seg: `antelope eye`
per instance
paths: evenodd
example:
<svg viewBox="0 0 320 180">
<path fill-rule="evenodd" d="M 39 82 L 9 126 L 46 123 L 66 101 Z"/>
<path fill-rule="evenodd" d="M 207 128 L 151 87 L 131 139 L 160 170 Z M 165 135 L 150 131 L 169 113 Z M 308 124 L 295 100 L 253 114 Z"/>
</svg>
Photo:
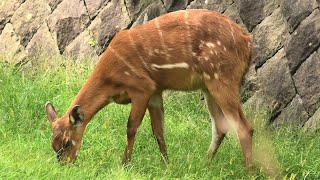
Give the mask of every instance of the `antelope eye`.
<svg viewBox="0 0 320 180">
<path fill-rule="evenodd" d="M 66 149 L 70 147 L 71 145 L 71 141 L 69 139 L 64 145 L 63 143 L 63 147 L 62 145 L 63 149 Z"/>
</svg>

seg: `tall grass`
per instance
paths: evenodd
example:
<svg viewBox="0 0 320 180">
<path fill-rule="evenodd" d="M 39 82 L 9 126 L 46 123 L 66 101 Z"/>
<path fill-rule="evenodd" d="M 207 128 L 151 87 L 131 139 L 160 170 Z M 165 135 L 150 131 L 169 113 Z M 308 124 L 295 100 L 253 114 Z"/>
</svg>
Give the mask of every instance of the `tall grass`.
<svg viewBox="0 0 320 180">
<path fill-rule="evenodd" d="M 120 164 L 126 141 L 126 122 L 130 109 L 130 105 L 121 106 L 114 104 L 110 105 L 98 113 L 93 119 L 86 130 L 79 158 L 75 164 L 64 166 L 58 164 L 50 144 L 51 133 L 51 126 L 46 118 L 44 104 L 49 100 L 53 103 L 59 115 L 62 115 L 94 67 L 94 63 L 69 63 L 71 59 L 60 59 L 57 66 L 51 66 L 48 58 L 46 65 L 38 66 L 37 70 L 23 70 L 5 63 L 0 63 L 0 179 L 55 179 L 59 178 L 68 179 L 161 179 L 171 179 L 175 178 L 188 179 L 262 179 L 271 178 L 275 176 L 286 179 L 315 179 L 320 178 L 320 133 L 305 134 L 299 128 L 287 127 L 272 129 L 265 126 L 265 115 L 260 112 L 250 112 L 250 119 L 255 128 L 254 145 L 254 159 L 255 165 L 252 173 L 247 174 L 243 168 L 241 148 L 232 131 L 223 142 L 217 154 L 210 162 L 205 155 L 211 139 L 211 126 L 208 113 L 204 104 L 200 100 L 202 95 L 198 92 L 189 93 L 173 92 L 166 92 L 164 105 L 165 111 L 166 140 L 170 162 L 167 166 L 162 162 L 157 144 L 152 136 L 149 117 L 147 114 L 137 135 L 132 160 L 128 168 L 124 169 Z"/>
</svg>

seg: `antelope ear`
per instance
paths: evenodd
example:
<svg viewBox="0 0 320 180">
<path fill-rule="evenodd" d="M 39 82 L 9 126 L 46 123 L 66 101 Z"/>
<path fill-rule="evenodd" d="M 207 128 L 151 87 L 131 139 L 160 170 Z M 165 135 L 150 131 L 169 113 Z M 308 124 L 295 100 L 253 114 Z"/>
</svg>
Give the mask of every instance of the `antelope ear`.
<svg viewBox="0 0 320 180">
<path fill-rule="evenodd" d="M 47 117 L 50 123 L 56 122 L 54 121 L 58 118 L 55 110 L 53 106 L 50 102 L 47 102 L 45 105 L 46 110 L 47 114 Z"/>
<path fill-rule="evenodd" d="M 81 125 L 84 119 L 84 114 L 82 110 L 79 105 L 75 105 L 72 109 L 69 115 L 69 119 L 71 124 L 74 125 Z"/>
</svg>

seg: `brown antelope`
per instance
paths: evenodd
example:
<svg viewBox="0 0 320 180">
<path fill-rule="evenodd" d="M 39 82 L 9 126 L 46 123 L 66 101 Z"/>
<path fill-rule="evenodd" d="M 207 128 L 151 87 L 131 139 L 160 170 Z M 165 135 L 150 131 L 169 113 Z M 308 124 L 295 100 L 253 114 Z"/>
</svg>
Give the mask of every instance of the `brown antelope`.
<svg viewBox="0 0 320 180">
<path fill-rule="evenodd" d="M 242 111 L 239 99 L 239 88 L 243 77 L 250 63 L 251 55 L 251 38 L 247 32 L 228 18 L 218 13 L 206 10 L 182 10 L 161 16 L 150 21 L 145 24 L 129 30 L 123 30 L 116 35 L 98 62 L 94 70 L 73 101 L 63 117 L 58 118 L 52 104 L 46 103 L 47 116 L 53 127 L 52 147 L 58 155 L 58 159 L 62 162 L 74 162 L 78 154 L 82 141 L 84 131 L 88 123 L 97 112 L 111 102 L 122 104 L 131 103 L 131 110 L 127 125 L 127 144 L 124 152 L 123 165 L 127 164 L 131 158 L 135 136 L 147 109 L 150 114 L 151 124 L 153 133 L 158 143 L 161 154 L 167 161 L 167 154 L 164 136 L 164 114 L 162 92 L 167 89 L 185 91 L 202 90 L 211 116 L 212 128 L 212 139 L 208 152 L 209 157 L 213 157 L 229 128 L 234 128 L 241 143 L 245 163 L 247 167 L 251 164 L 252 154 L 252 140 L 253 130 Z"/>
</svg>

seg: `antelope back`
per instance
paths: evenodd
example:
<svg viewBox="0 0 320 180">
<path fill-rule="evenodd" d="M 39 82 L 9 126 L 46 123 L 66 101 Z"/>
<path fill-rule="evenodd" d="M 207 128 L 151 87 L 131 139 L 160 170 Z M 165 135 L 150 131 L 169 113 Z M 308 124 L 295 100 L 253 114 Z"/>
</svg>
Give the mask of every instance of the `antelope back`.
<svg viewBox="0 0 320 180">
<path fill-rule="evenodd" d="M 130 82 L 131 77 L 138 77 L 149 76 L 156 82 L 158 87 L 162 89 L 191 90 L 204 88 L 204 80 L 214 80 L 223 81 L 238 86 L 249 64 L 251 57 L 251 39 L 249 35 L 245 30 L 225 16 L 208 10 L 185 10 L 167 14 L 159 17 L 145 24 L 129 30 L 122 31 L 113 39 L 106 52 L 110 61 L 116 68 L 116 73 L 123 72 L 123 74 L 114 74 L 114 76 L 121 76 L 128 77 L 126 84 L 135 86 L 137 82 Z M 113 59 L 118 62 L 112 62 Z"/>
</svg>

